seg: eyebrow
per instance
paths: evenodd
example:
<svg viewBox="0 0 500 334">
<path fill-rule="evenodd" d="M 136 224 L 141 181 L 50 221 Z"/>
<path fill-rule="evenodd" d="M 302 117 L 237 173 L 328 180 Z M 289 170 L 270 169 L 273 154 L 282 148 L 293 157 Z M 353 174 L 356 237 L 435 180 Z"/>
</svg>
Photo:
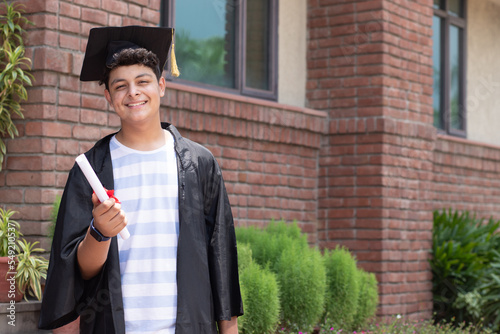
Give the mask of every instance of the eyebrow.
<svg viewBox="0 0 500 334">
<path fill-rule="evenodd" d="M 149 73 L 142 73 L 138 75 L 134 78 L 134 80 L 145 76 L 152 77 L 154 76 Z M 110 86 L 113 85 L 118 82 L 122 81 L 126 81 L 125 79 L 121 78 L 117 78 L 113 80 L 110 84 Z"/>
</svg>

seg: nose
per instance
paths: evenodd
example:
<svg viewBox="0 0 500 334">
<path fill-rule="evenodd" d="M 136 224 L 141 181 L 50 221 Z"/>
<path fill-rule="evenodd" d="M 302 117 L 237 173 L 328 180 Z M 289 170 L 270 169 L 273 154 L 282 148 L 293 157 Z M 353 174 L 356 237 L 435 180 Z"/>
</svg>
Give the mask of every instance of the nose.
<svg viewBox="0 0 500 334">
<path fill-rule="evenodd" d="M 132 83 L 129 87 L 129 91 L 128 92 L 129 96 L 136 96 L 140 94 L 140 92 L 137 86 L 133 84 Z"/>
</svg>

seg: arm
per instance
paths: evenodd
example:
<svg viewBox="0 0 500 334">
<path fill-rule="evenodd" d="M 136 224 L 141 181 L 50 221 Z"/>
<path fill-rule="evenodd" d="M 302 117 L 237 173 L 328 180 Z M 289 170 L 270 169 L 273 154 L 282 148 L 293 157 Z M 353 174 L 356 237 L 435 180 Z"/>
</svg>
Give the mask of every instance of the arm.
<svg viewBox="0 0 500 334">
<path fill-rule="evenodd" d="M 238 330 L 237 317 L 235 316 L 236 317 L 232 317 L 230 321 L 227 321 L 223 320 L 218 322 L 219 333 L 222 334 L 238 334 Z"/>
<path fill-rule="evenodd" d="M 77 257 L 79 268 L 83 279 L 87 280 L 92 278 L 97 275 L 102 268 L 107 259 L 107 255 L 110 247 L 111 240 L 99 242 L 92 237 L 89 232 L 89 228 L 84 239 L 78 246 Z M 100 233 L 107 237 L 115 237 L 126 225 L 127 221 L 124 213 L 121 209 L 121 205 L 111 198 L 101 204 L 94 193 L 92 197 L 94 208 L 92 213 L 94 218 L 94 226 Z"/>
</svg>

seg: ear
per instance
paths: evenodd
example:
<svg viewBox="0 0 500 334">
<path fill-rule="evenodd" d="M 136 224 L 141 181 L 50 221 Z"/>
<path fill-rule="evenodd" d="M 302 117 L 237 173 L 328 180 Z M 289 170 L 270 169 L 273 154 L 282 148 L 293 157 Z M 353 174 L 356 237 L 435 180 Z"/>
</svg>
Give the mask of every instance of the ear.
<svg viewBox="0 0 500 334">
<path fill-rule="evenodd" d="M 165 78 L 162 76 L 161 76 L 158 83 L 159 84 L 160 92 L 160 97 L 163 97 L 165 95 L 166 83 Z"/>
<path fill-rule="evenodd" d="M 109 104 L 112 105 L 112 101 L 111 96 L 108 89 L 105 89 L 104 91 L 104 95 Z"/>
</svg>

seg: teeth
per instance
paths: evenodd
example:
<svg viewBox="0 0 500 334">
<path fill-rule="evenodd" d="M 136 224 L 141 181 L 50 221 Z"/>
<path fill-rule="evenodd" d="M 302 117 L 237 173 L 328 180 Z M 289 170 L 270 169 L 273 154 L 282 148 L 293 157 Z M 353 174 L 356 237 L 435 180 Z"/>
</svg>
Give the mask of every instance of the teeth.
<svg viewBox="0 0 500 334">
<path fill-rule="evenodd" d="M 145 104 L 147 102 L 140 102 L 138 103 L 128 104 L 129 107 L 133 107 Z"/>
</svg>

